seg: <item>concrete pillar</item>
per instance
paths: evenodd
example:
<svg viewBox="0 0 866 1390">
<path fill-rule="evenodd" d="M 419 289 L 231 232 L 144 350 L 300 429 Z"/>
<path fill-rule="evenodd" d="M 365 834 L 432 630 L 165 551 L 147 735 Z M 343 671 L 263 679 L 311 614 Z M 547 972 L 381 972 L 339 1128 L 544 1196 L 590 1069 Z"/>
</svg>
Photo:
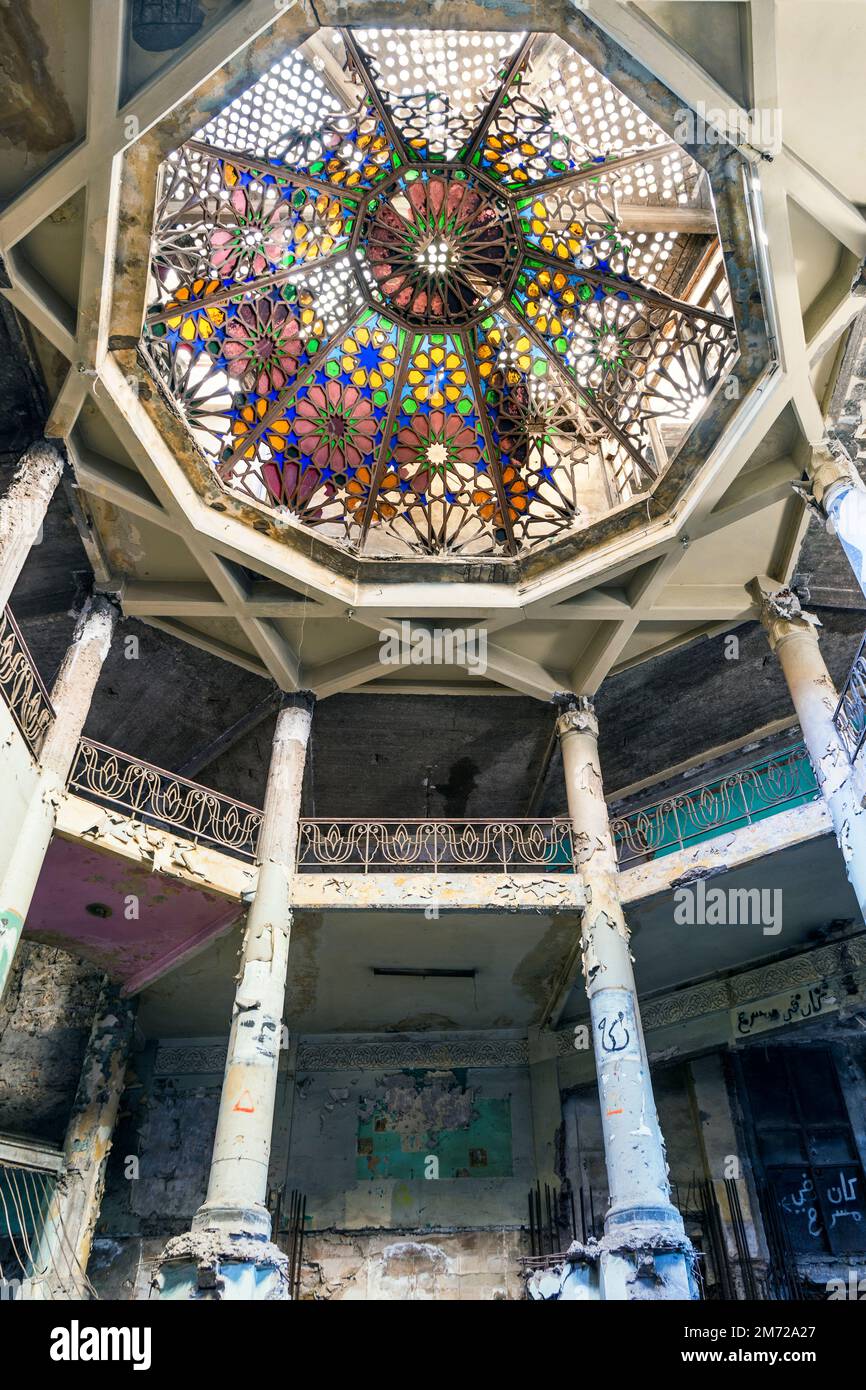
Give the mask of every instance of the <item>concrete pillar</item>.
<svg viewBox="0 0 866 1390">
<path fill-rule="evenodd" d="M 861 913 L 866 921 L 866 811 L 863 807 L 844 743 L 832 720 L 839 698 L 820 652 L 815 620 L 803 612 L 797 596 L 785 588 L 772 592 L 757 579 L 750 586 L 761 605 L 761 620 L 767 632 L 770 646 L 780 662 L 800 725 L 819 788 L 829 811 L 848 877 L 859 903 Z"/>
<path fill-rule="evenodd" d="M 571 697 L 557 721 L 575 850 L 585 888 L 587 904 L 582 925 L 582 966 L 590 1009 L 610 1200 L 602 1246 L 602 1281 L 605 1299 L 690 1298 L 696 1295 L 691 1274 L 692 1251 L 680 1215 L 671 1202 L 665 1151 L 655 1106 L 639 1012 L 627 928 L 618 895 L 618 868 L 604 796 L 598 749 L 598 727 L 593 705 L 587 697 Z"/>
<path fill-rule="evenodd" d="M 277 719 L 258 850 L 258 880 L 246 925 L 207 1194 L 189 1233 L 170 1242 L 164 1253 L 159 1281 L 161 1297 L 172 1299 L 209 1298 L 215 1299 L 288 1298 L 287 1259 L 270 1240 L 271 1218 L 267 1208 L 268 1179 L 291 924 L 291 890 L 294 877 L 303 774 L 315 697 L 305 692 L 287 697 Z"/>
<path fill-rule="evenodd" d="M 45 439 L 33 444 L 20 459 L 10 488 L 0 499 L 0 610 L 5 607 L 34 541 L 40 531 L 47 509 L 63 470 L 63 458 L 53 444 Z"/>
<path fill-rule="evenodd" d="M 120 997 L 119 987 L 106 981 L 101 993 L 83 1062 L 77 1091 L 64 1142 L 65 1174 L 60 1179 L 46 1219 L 36 1261 L 37 1279 L 33 1292 L 44 1299 L 80 1299 L 88 1295 L 87 1266 L 104 1190 L 106 1167 L 118 1114 L 134 1027 L 134 1003 Z"/>
<path fill-rule="evenodd" d="M 105 596 L 94 596 L 85 605 L 51 693 L 55 716 L 47 731 L 40 754 L 38 780 L 16 839 L 7 843 L 6 863 L 0 864 L 0 998 L 5 989 L 13 959 L 55 825 L 56 815 L 104 660 L 107 655 L 118 614 L 117 606 Z"/>
<path fill-rule="evenodd" d="M 834 441 L 813 449 L 807 468 L 814 497 L 831 530 L 837 535 L 861 589 L 866 595 L 866 490 L 845 449 Z"/>
</svg>

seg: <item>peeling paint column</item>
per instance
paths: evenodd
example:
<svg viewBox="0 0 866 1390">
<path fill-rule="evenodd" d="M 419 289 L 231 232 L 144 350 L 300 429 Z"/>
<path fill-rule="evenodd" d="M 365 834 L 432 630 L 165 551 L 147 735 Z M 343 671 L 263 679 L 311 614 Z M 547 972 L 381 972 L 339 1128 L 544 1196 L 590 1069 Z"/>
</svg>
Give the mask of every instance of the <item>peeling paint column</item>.
<svg viewBox="0 0 866 1390">
<path fill-rule="evenodd" d="M 587 697 L 571 697 L 557 721 L 575 851 L 586 895 L 582 929 L 582 966 L 590 1010 L 610 1201 L 600 1259 L 604 1299 L 688 1299 L 696 1296 L 691 1275 L 692 1251 L 679 1213 L 671 1202 L 666 1156 L 655 1105 L 638 1006 L 627 927 L 619 900 L 617 863 L 604 796 L 598 749 L 598 726 L 593 704 Z"/>
<path fill-rule="evenodd" d="M 47 732 L 41 750 L 37 783 L 19 832 L 0 867 L 0 998 L 6 989 L 12 962 L 52 835 L 59 806 L 102 666 L 109 650 L 119 611 L 113 600 L 99 594 L 89 600 L 82 611 L 50 696 L 55 716 Z"/>
<path fill-rule="evenodd" d="M 795 594 L 785 588 L 770 593 L 756 579 L 751 586 L 761 604 L 761 620 L 767 632 L 770 646 L 781 665 L 820 790 L 830 815 L 848 878 L 857 897 L 861 912 L 866 921 L 866 809 L 862 806 L 845 745 L 833 721 L 838 696 L 820 651 L 815 618 L 804 612 Z"/>
<path fill-rule="evenodd" d="M 24 453 L 18 463 L 11 486 L 0 499 L 0 610 L 5 608 L 31 548 L 41 529 L 47 509 L 63 470 L 63 457 L 55 446 L 47 440 L 38 440 Z"/>
<path fill-rule="evenodd" d="M 212 1299 L 289 1298 L 286 1258 L 270 1240 L 271 1218 L 267 1208 L 268 1178 L 292 918 L 291 897 L 295 868 L 303 776 L 315 697 L 309 691 L 285 696 L 275 730 L 258 852 L 258 880 L 246 925 L 207 1194 L 189 1233 L 169 1242 L 163 1255 L 159 1296 L 172 1299 L 208 1298 Z"/>
<path fill-rule="evenodd" d="M 118 985 L 104 982 L 85 1054 L 75 1099 L 64 1142 L 65 1174 L 60 1178 L 47 1216 L 35 1263 L 38 1274 L 32 1294 L 45 1299 L 80 1299 L 87 1296 L 86 1271 L 104 1189 L 106 1165 L 112 1144 L 134 1029 L 135 1002 L 121 998 Z"/>
<path fill-rule="evenodd" d="M 866 595 L 866 489 L 848 455 L 841 445 L 834 441 L 814 449 L 807 464 L 807 470 L 814 497 L 831 530 L 837 535 L 861 589 Z"/>
</svg>

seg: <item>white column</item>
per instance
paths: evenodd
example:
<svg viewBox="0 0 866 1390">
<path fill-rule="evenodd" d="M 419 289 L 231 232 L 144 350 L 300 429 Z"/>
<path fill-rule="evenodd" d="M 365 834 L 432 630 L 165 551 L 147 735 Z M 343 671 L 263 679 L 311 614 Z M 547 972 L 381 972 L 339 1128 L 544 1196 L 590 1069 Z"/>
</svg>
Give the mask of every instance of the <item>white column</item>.
<svg viewBox="0 0 866 1390">
<path fill-rule="evenodd" d="M 814 496 L 832 531 L 837 535 L 861 589 L 866 595 L 866 489 L 844 448 L 835 442 L 813 449 L 807 468 Z"/>
<path fill-rule="evenodd" d="M 13 959 L 55 825 L 56 815 L 102 666 L 109 649 L 118 614 L 117 606 L 105 596 L 94 596 L 85 605 L 51 693 L 54 718 L 44 738 L 40 754 L 38 780 L 18 834 L 4 864 L 0 865 L 0 998 L 4 992 Z"/>
<path fill-rule="evenodd" d="M 33 444 L 20 459 L 11 486 L 0 500 L 0 609 L 5 607 L 34 541 L 39 534 L 47 509 L 63 470 L 63 458 L 53 444 L 45 439 Z"/>
<path fill-rule="evenodd" d="M 557 721 L 575 850 L 587 897 L 582 926 L 582 966 L 590 1010 L 610 1200 L 605 1226 L 602 1278 L 605 1299 L 691 1298 L 690 1248 L 679 1213 L 671 1202 L 666 1156 L 655 1105 L 638 1006 L 627 927 L 618 895 L 618 868 L 605 800 L 598 751 L 598 727 L 593 705 L 587 697 L 574 697 Z"/>
<path fill-rule="evenodd" d="M 762 589 L 756 579 L 751 586 L 761 602 L 761 620 L 767 632 L 770 646 L 780 662 L 800 725 L 819 788 L 829 811 L 848 877 L 866 921 L 866 809 L 861 805 L 846 747 L 834 723 L 833 716 L 838 703 L 838 696 L 820 652 L 815 620 L 803 612 L 797 596 L 785 588 L 772 593 Z"/>
<path fill-rule="evenodd" d="M 294 876 L 303 778 L 314 697 L 306 692 L 288 697 L 277 719 L 258 852 L 258 880 L 246 925 L 206 1201 L 193 1218 L 191 1233 L 169 1242 L 162 1259 L 161 1296 L 167 1298 L 287 1298 L 286 1258 L 270 1241 L 271 1219 L 267 1207 L 268 1175 L 292 917 L 291 890 Z"/>
<path fill-rule="evenodd" d="M 37 1273 L 33 1294 L 48 1300 L 85 1298 L 88 1290 L 86 1272 L 104 1189 L 106 1168 L 124 1085 L 126 1069 L 134 1028 L 134 1003 L 121 998 L 118 985 L 104 983 L 83 1061 L 76 1095 L 64 1142 L 65 1173 L 60 1178 L 49 1210 L 35 1263 Z"/>
</svg>

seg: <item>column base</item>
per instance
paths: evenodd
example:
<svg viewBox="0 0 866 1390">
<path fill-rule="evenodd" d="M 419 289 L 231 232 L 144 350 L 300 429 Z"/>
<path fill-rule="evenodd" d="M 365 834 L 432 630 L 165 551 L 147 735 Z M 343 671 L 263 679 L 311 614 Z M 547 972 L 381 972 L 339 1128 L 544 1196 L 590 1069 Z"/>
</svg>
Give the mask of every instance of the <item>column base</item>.
<svg viewBox="0 0 866 1390">
<path fill-rule="evenodd" d="M 234 1236 L 224 1231 L 200 1230 L 188 1232 L 169 1241 L 163 1253 L 156 1282 L 158 1299 L 172 1301 L 183 1300 L 216 1301 L 252 1300 L 291 1301 L 291 1287 L 288 1257 L 268 1239 L 242 1234 Z"/>
<path fill-rule="evenodd" d="M 696 1253 L 685 1232 L 681 1216 L 673 1205 L 613 1209 L 607 1213 L 599 1257 L 601 1296 L 605 1301 L 694 1300 L 699 1296 L 694 1273 Z"/>
<path fill-rule="evenodd" d="M 527 1296 L 534 1300 L 598 1301 L 693 1301 L 699 1297 L 694 1271 L 697 1256 L 684 1230 L 679 1213 L 672 1207 L 641 1207 L 608 1214 L 605 1234 L 601 1241 L 573 1242 L 565 1259 L 528 1273 Z M 616 1216 L 627 1218 L 618 1222 Z"/>
</svg>

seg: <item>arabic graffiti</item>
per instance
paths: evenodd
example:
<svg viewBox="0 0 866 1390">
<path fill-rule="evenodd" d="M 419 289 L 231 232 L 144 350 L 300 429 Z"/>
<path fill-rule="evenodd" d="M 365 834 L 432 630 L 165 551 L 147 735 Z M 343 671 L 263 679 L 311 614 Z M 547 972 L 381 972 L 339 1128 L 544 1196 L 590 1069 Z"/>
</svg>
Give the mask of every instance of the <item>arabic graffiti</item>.
<svg viewBox="0 0 866 1390">
<path fill-rule="evenodd" d="M 610 988 L 601 990 L 594 996 L 592 1007 L 593 1024 L 599 1036 L 601 1051 L 608 1055 L 637 1061 L 641 1060 L 639 1036 L 633 1001 L 626 990 Z"/>
<path fill-rule="evenodd" d="M 732 1025 L 735 1038 L 745 1037 L 832 1012 L 837 1006 L 837 1001 L 827 985 L 816 983 L 759 1001 L 732 1012 Z"/>
<path fill-rule="evenodd" d="M 795 1250 L 804 1251 L 814 1250 L 851 1251 L 866 1248 L 866 1212 L 862 1192 L 862 1174 L 859 1165 L 853 1163 L 808 1169 L 804 1168 L 775 1172 L 774 1183 L 779 1208 L 786 1222 Z"/>
</svg>

